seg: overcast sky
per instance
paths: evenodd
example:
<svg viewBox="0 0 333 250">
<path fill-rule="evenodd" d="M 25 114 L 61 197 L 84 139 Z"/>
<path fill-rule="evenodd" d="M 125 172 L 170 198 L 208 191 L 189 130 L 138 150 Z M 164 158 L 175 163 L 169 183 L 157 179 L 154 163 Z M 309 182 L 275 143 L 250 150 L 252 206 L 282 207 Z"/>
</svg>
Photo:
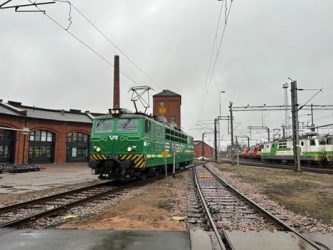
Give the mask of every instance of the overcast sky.
<svg viewBox="0 0 333 250">
<path fill-rule="evenodd" d="M 112 63 L 114 54 L 119 54 L 121 71 L 136 83 L 121 75 L 121 106 L 134 110 L 130 100 L 131 96 L 128 89 L 136 85 L 149 85 L 155 90 L 152 95 L 168 89 L 182 95 L 182 128 L 199 140 L 203 131 L 210 132 L 209 128 L 203 129 L 195 125 L 202 121 L 210 123 L 219 115 L 219 99 L 221 99 L 222 115 L 228 115 L 228 105 L 231 100 L 235 106 L 246 105 L 283 105 L 283 93 L 282 84 L 288 81 L 288 77 L 297 80 L 299 88 L 324 88 L 322 92 L 311 102 L 315 104 L 333 104 L 333 0 L 278 0 L 234 0 L 212 80 L 207 82 L 207 76 L 218 19 L 222 2 L 215 0 L 123 0 L 119 1 L 111 0 L 90 1 L 86 0 L 72 0 L 73 5 L 77 8 L 108 36 L 112 42 L 144 71 L 148 78 L 141 72 L 101 35 L 73 8 L 71 14 L 72 22 L 69 31 Z M 104 112 L 113 105 L 113 67 L 107 63 L 88 49 L 44 15 L 40 13 L 17 13 L 12 9 L 0 10 L 0 74 L 1 90 L 0 99 L 19 101 L 26 105 L 58 109 L 74 108 L 94 112 Z M 248 125 L 263 125 L 272 128 L 279 128 L 283 122 L 283 111 L 268 113 L 259 112 L 249 113 L 235 113 L 236 135 L 249 135 Z M 48 6 L 41 6 L 49 16 L 64 27 L 68 27 L 69 4 L 59 2 Z M 316 125 L 333 123 L 333 111 L 315 112 Z M 299 91 L 299 100 L 301 104 L 306 102 L 316 91 Z M 229 137 L 225 120 L 222 124 L 222 138 L 226 141 Z M 262 130 L 251 133 L 254 140 L 266 136 Z M 308 112 L 302 112 L 299 117 L 301 122 L 309 122 Z M 218 43 L 224 26 L 224 9 L 217 39 Z M 29 3 L 28 0 L 13 0 L 12 4 Z M 222 90 L 227 93 L 219 94 Z M 229 10 L 230 0 L 227 5 Z M 6 1 L 0 0 L 0 4 Z"/>
</svg>

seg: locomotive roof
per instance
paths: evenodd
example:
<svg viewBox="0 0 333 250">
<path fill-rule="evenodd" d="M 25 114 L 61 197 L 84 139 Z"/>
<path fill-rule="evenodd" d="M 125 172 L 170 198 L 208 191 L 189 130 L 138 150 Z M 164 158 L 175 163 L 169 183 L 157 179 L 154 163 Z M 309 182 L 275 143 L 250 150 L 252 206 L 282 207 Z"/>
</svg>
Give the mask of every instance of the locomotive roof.
<svg viewBox="0 0 333 250">
<path fill-rule="evenodd" d="M 95 120 L 103 119 L 118 118 L 144 118 L 153 121 L 169 128 L 173 130 L 178 131 L 182 133 L 187 135 L 185 132 L 177 128 L 172 126 L 172 125 L 165 123 L 163 123 L 155 119 L 154 118 L 154 117 L 146 115 L 142 113 L 126 113 L 124 114 L 118 115 L 114 115 L 108 114 L 96 117 L 95 116 Z"/>
<path fill-rule="evenodd" d="M 307 134 L 303 135 L 300 135 L 299 140 L 313 139 L 328 138 L 332 137 L 333 135 L 328 134 L 324 135 L 314 134 Z M 265 143 L 276 143 L 290 141 L 294 140 L 291 138 L 293 137 L 286 137 L 288 138 L 283 138 L 271 140 L 272 141 L 264 142 Z"/>
</svg>

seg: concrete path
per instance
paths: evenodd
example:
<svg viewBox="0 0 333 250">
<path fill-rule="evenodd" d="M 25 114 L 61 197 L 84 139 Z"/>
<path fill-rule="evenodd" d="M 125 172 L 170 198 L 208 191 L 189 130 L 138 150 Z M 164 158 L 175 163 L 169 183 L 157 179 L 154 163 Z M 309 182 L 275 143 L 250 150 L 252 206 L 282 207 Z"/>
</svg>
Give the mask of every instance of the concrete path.
<svg viewBox="0 0 333 250">
<path fill-rule="evenodd" d="M 92 174 L 90 169 L 87 164 L 64 164 L 62 165 L 51 164 L 47 165 L 40 165 L 41 171 L 34 172 L 18 173 L 13 174 L 11 173 L 6 173 L 0 174 L 0 193 L 22 193 L 50 188 L 73 184 L 77 183 L 90 181 L 97 180 L 97 176 Z"/>
</svg>

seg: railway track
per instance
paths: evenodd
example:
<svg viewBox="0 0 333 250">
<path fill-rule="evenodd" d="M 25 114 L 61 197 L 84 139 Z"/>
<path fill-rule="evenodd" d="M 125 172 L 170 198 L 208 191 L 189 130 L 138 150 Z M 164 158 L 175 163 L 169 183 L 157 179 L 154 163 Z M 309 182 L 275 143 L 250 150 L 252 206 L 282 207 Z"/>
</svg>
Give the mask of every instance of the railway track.
<svg viewBox="0 0 333 250">
<path fill-rule="evenodd" d="M 0 207 L 0 228 L 9 227 L 21 227 L 30 224 L 30 225 L 41 218 L 48 218 L 60 215 L 71 208 L 80 206 L 90 202 L 95 202 L 101 199 L 105 200 L 112 199 L 121 194 L 135 188 L 148 184 L 165 177 L 165 175 L 161 174 L 159 176 L 129 183 L 125 185 L 117 186 L 111 186 L 112 181 L 105 182 L 78 189 L 73 190 L 25 202 L 19 203 L 4 207 Z M 185 171 L 196 165 L 192 164 L 182 169 L 178 170 L 177 172 Z"/>
<path fill-rule="evenodd" d="M 0 208 L 0 228 L 9 227 L 21 227 L 27 224 L 30 224 L 39 219 L 48 217 L 58 215 L 74 207 L 80 206 L 89 202 L 99 199 L 111 199 L 125 191 L 151 182 L 154 180 L 150 179 L 124 185 L 120 186 L 110 186 L 111 181 L 93 185 L 83 188 L 77 189 L 62 193 L 45 197 Z"/>
<path fill-rule="evenodd" d="M 279 231 L 290 232 L 304 241 L 315 249 L 322 249 L 317 245 L 305 237 L 283 221 L 283 219 L 271 213 L 242 194 L 236 189 L 223 180 L 206 166 L 203 165 L 193 168 L 193 177 L 199 200 L 196 205 L 193 194 L 189 195 L 193 205 L 190 207 L 188 216 L 190 222 L 194 220 L 211 228 L 214 232 L 218 243 L 222 249 L 232 249 L 224 232 L 232 230 L 251 231 L 263 232 L 266 231 Z"/>
<path fill-rule="evenodd" d="M 288 165 L 268 163 L 266 162 L 254 161 L 240 160 L 239 163 L 240 165 L 261 167 L 270 168 L 285 169 L 290 170 L 294 170 L 294 166 Z M 333 174 L 333 168 L 313 167 L 305 166 L 301 166 L 302 171 L 307 172 L 317 173 L 328 174 Z M 217 162 L 224 163 L 232 164 L 231 163 L 233 162 L 231 160 L 221 160 Z M 236 161 L 234 161 L 235 165 L 236 163 Z"/>
</svg>

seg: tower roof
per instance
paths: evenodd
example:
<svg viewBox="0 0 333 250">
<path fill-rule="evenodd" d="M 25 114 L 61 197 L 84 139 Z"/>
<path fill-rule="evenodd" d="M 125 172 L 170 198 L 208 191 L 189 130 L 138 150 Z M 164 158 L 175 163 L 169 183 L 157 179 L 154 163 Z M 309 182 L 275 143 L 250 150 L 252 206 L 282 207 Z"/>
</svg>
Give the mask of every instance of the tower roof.
<svg viewBox="0 0 333 250">
<path fill-rule="evenodd" d="M 156 97 L 161 96 L 175 96 L 179 97 L 177 96 L 181 97 L 182 96 L 178 94 L 169 90 L 163 90 L 163 91 L 157 94 L 153 95 L 153 97 L 158 96 Z"/>
</svg>

